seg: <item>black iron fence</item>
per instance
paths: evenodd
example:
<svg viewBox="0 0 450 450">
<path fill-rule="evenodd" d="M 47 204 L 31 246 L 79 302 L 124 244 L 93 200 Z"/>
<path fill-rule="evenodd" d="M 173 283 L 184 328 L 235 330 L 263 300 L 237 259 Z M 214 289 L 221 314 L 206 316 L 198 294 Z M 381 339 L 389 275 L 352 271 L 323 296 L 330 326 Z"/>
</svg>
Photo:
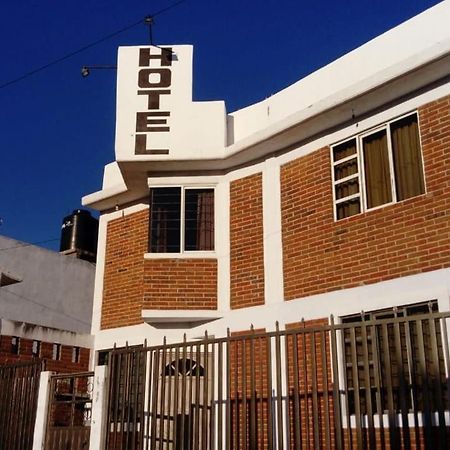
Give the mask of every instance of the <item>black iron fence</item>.
<svg viewBox="0 0 450 450">
<path fill-rule="evenodd" d="M 210 339 L 207 335 L 200 341 L 114 349 L 109 356 L 109 386 L 105 449 L 112 450 L 285 449 L 447 449 L 450 444 L 449 435 L 450 418 L 449 413 L 449 351 L 447 329 L 450 313 L 433 313 L 408 316 L 395 313 L 383 318 L 361 315 L 357 322 L 334 323 L 333 319 L 313 323 L 301 322 L 288 329 L 271 332 L 250 329 L 249 333 Z"/>
<path fill-rule="evenodd" d="M 93 372 L 59 375 L 52 375 L 50 379 L 50 392 L 45 443 L 45 450 L 89 450 L 89 445 L 91 418 L 93 383 Z"/>
<path fill-rule="evenodd" d="M 33 361 L 0 366 L 0 450 L 31 450 L 33 442 L 34 428 L 36 415 L 40 376 L 44 363 L 38 359 Z"/>
</svg>

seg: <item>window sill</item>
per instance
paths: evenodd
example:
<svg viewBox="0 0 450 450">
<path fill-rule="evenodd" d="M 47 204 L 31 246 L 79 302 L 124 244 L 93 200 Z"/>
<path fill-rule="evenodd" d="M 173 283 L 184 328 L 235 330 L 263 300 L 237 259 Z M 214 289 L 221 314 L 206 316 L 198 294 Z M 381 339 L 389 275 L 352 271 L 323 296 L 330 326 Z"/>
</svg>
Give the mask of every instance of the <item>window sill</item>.
<svg viewBox="0 0 450 450">
<path fill-rule="evenodd" d="M 213 251 L 200 251 L 196 252 L 174 253 L 144 253 L 144 259 L 217 259 L 216 253 Z"/>
<path fill-rule="evenodd" d="M 190 328 L 204 324 L 213 321 L 217 320 L 223 317 L 223 312 L 216 310 L 188 310 L 184 309 L 180 310 L 160 310 L 144 309 L 142 312 L 142 317 L 145 322 L 156 327 L 172 328 L 185 327 Z"/>
</svg>

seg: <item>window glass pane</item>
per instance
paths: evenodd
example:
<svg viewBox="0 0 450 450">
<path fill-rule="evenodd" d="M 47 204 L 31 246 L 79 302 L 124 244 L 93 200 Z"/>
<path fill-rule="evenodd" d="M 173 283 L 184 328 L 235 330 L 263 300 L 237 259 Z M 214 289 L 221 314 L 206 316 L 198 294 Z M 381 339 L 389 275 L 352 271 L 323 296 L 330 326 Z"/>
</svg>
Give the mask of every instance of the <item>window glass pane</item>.
<svg viewBox="0 0 450 450">
<path fill-rule="evenodd" d="M 353 154 L 356 154 L 356 139 L 352 139 L 350 140 L 345 142 L 334 147 L 333 150 L 333 154 L 334 162 L 336 162 L 340 160 Z"/>
<path fill-rule="evenodd" d="M 359 192 L 359 184 L 358 179 L 353 179 L 339 184 L 335 186 L 336 192 L 336 199 L 338 200 L 347 197 L 351 195 L 356 194 Z"/>
<path fill-rule="evenodd" d="M 151 188 L 150 205 L 151 216 L 150 225 L 150 252 L 158 253 L 160 252 L 167 253 L 180 252 L 180 237 L 181 193 L 181 188 L 177 187 L 171 188 Z"/>
<path fill-rule="evenodd" d="M 351 200 L 338 204 L 336 209 L 337 215 L 337 219 L 340 219 L 352 216 L 360 213 L 360 198 L 356 198 Z"/>
<path fill-rule="evenodd" d="M 337 165 L 335 167 L 335 181 L 337 181 L 341 179 L 358 173 L 358 168 L 357 159 L 355 158 L 353 159 Z"/>
<path fill-rule="evenodd" d="M 418 115 L 414 114 L 397 121 L 391 124 L 391 131 L 393 155 L 397 197 L 398 201 L 425 193 L 422 162 L 417 116 Z"/>
<path fill-rule="evenodd" d="M 214 189 L 185 189 L 185 250 L 191 251 L 196 250 L 203 250 L 205 251 L 214 249 Z"/>
<path fill-rule="evenodd" d="M 390 174 L 388 152 L 386 130 L 381 130 L 363 138 L 364 170 L 365 168 L 365 183 L 367 203 L 367 208 L 371 208 L 388 203 L 392 201 L 392 196 Z"/>
</svg>

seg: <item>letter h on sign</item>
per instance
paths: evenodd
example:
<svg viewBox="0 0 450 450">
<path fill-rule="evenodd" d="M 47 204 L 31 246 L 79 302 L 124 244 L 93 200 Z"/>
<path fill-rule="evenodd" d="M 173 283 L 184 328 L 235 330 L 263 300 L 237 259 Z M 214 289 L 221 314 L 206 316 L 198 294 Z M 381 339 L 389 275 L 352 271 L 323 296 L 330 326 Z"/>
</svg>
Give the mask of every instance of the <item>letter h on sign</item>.
<svg viewBox="0 0 450 450">
<path fill-rule="evenodd" d="M 144 133 L 142 134 L 136 134 L 135 149 L 135 154 L 168 154 L 168 149 L 147 149 L 147 134 L 153 132 L 167 132 L 171 130 L 167 123 L 167 117 L 171 116 L 169 111 L 159 111 L 160 107 L 160 99 L 161 95 L 170 95 L 171 91 L 170 88 L 172 80 L 170 67 L 172 64 L 172 50 L 168 48 L 162 48 L 161 53 L 155 54 L 152 53 L 152 48 L 141 48 L 139 56 L 139 66 L 144 68 L 139 70 L 138 77 L 138 95 L 146 95 L 148 99 L 148 111 L 136 113 L 136 133 Z M 150 67 L 153 60 L 158 61 L 160 67 Z"/>
</svg>

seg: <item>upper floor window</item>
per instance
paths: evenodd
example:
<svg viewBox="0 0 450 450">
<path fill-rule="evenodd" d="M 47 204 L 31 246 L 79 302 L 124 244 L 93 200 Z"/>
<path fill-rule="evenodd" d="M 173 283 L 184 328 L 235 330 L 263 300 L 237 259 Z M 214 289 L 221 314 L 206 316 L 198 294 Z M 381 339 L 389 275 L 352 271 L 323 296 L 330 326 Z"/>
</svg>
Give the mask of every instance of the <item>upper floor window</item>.
<svg viewBox="0 0 450 450">
<path fill-rule="evenodd" d="M 34 357 L 38 357 L 40 356 L 41 346 L 41 342 L 37 340 L 33 340 L 32 347 L 32 356 Z"/>
<path fill-rule="evenodd" d="M 348 217 L 375 208 L 407 199 L 425 193 L 425 188 L 417 113 L 406 116 L 392 121 L 366 133 L 359 135 L 332 147 L 332 172 L 335 215 L 336 220 Z"/>
<path fill-rule="evenodd" d="M 150 222 L 149 245 L 150 252 L 157 253 L 178 253 L 188 251 L 214 251 L 214 188 L 165 187 L 163 188 L 150 188 Z"/>
<path fill-rule="evenodd" d="M 18 337 L 12 337 L 11 340 L 11 354 L 15 355 L 19 355 L 20 353 L 20 338 Z"/>
</svg>

